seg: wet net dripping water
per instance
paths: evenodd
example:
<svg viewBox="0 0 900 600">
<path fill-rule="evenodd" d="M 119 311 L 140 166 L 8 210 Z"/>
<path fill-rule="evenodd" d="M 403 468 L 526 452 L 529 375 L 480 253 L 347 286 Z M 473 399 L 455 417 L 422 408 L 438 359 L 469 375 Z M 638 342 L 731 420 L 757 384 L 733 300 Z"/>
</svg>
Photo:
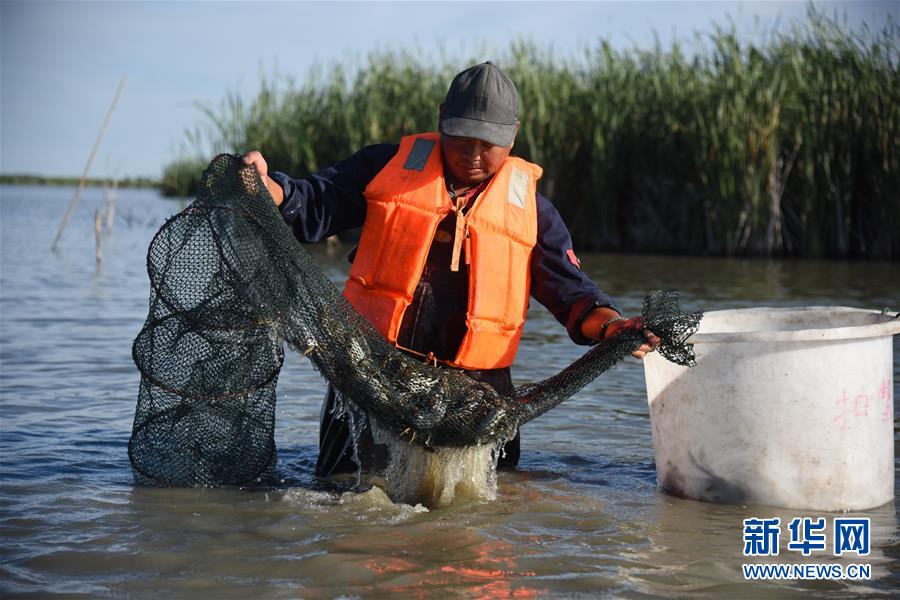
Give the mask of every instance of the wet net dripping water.
<svg viewBox="0 0 900 600">
<path fill-rule="evenodd" d="M 133 345 L 133 358 L 142 375 L 129 453 L 137 483 L 167 486 L 232 486 L 264 483 L 275 464 L 274 422 L 277 378 L 284 359 L 283 342 L 307 356 L 318 370 L 354 408 L 377 424 L 380 437 L 393 436 L 396 442 L 427 449 L 494 447 L 512 437 L 518 426 L 550 410 L 640 346 L 644 338 L 639 330 L 629 329 L 597 345 L 555 377 L 517 388 L 510 396 L 500 394 L 454 370 L 428 366 L 395 350 L 346 300 L 292 235 L 257 175 L 236 156 L 220 155 L 207 167 L 198 199 L 163 225 L 150 245 L 146 262 L 151 286 L 148 318 Z M 661 338 L 660 354 L 679 364 L 690 365 L 695 358 L 687 339 L 697 328 L 702 314 L 681 312 L 676 293 L 660 291 L 646 297 L 643 309 L 644 324 Z M 426 475 L 435 471 L 432 464 L 418 456 L 394 459 L 395 478 L 416 469 Z M 496 458 L 483 449 L 475 471 L 490 478 Z M 470 477 L 465 473 L 449 477 L 447 486 L 465 488 Z"/>
</svg>

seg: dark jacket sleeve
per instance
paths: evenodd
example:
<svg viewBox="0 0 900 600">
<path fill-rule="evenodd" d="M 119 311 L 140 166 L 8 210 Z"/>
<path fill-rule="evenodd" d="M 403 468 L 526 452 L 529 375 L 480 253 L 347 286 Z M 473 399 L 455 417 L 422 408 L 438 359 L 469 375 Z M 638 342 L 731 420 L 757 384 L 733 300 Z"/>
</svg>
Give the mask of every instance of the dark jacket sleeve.
<svg viewBox="0 0 900 600">
<path fill-rule="evenodd" d="M 538 193 L 537 198 L 538 227 L 537 242 L 531 256 L 531 295 L 551 312 L 560 323 L 567 328 L 569 335 L 575 343 L 585 345 L 592 342 L 580 333 L 581 323 L 589 311 L 596 307 L 609 307 L 621 312 L 611 297 L 605 293 L 577 266 L 570 234 L 557 210 L 548 199 Z"/>
<path fill-rule="evenodd" d="M 383 144 L 364 147 L 349 158 L 316 172 L 306 178 L 294 179 L 281 172 L 274 172 L 269 175 L 284 189 L 284 201 L 279 208 L 283 218 L 292 229 L 296 238 L 302 242 L 316 242 L 338 233 L 364 225 L 366 211 L 366 201 L 363 193 L 367 185 L 384 167 L 396 153 L 399 147 L 395 144 Z"/>
</svg>

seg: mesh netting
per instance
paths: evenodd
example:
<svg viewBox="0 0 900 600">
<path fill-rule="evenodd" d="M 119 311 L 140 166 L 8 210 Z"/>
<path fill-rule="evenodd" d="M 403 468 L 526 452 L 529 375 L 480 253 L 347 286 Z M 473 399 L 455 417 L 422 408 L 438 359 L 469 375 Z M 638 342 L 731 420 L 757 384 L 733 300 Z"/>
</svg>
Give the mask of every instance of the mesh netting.
<svg viewBox="0 0 900 600">
<path fill-rule="evenodd" d="M 519 388 L 509 397 L 452 369 L 430 367 L 396 350 L 352 308 L 291 233 L 254 170 L 245 166 L 239 157 L 220 154 L 207 168 L 197 200 L 162 226 L 149 247 L 147 263 L 151 286 L 149 317 L 134 343 L 133 356 L 142 376 L 129 453 L 137 481 L 142 484 L 188 486 L 253 484 L 270 474 L 275 464 L 274 421 L 275 389 L 283 358 L 283 341 L 304 354 L 344 398 L 401 439 L 426 446 L 461 446 L 505 441 L 514 435 L 517 427 L 559 404 L 643 343 L 641 330 L 628 329 L 596 346 L 555 377 Z M 702 314 L 681 312 L 675 292 L 656 292 L 645 299 L 643 315 L 646 325 L 661 338 L 660 352 L 670 360 L 685 365 L 693 364 L 693 352 L 685 341 L 696 329 Z"/>
</svg>

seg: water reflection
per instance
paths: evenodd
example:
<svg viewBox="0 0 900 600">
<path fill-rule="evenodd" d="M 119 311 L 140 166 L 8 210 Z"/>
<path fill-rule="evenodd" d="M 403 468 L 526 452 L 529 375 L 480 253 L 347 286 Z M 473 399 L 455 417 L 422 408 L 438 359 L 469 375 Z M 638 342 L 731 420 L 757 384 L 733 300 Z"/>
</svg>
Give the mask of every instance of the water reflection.
<svg viewBox="0 0 900 600">
<path fill-rule="evenodd" d="M 464 588 L 467 597 L 482 598 L 534 598 L 541 591 L 530 585 L 528 579 L 535 574 L 519 570 L 517 564 L 521 551 L 508 542 L 491 539 L 478 531 L 468 528 L 446 526 L 433 528 L 389 532 L 375 539 L 365 534 L 344 537 L 332 547 L 330 554 L 343 555 L 342 564 L 358 565 L 373 579 L 365 585 L 351 577 L 348 581 L 349 585 L 364 593 L 406 597 L 437 595 Z"/>
<path fill-rule="evenodd" d="M 685 257 L 613 255 L 586 255 L 582 262 L 582 268 L 612 294 L 638 301 L 649 289 L 672 288 L 680 290 L 689 308 L 699 307 L 708 310 L 760 306 L 789 306 L 838 305 L 877 309 L 888 307 L 900 310 L 900 263 L 877 263 L 749 259 L 727 259 L 708 257 Z M 637 309 L 640 305 L 634 302 L 629 308 Z"/>
</svg>

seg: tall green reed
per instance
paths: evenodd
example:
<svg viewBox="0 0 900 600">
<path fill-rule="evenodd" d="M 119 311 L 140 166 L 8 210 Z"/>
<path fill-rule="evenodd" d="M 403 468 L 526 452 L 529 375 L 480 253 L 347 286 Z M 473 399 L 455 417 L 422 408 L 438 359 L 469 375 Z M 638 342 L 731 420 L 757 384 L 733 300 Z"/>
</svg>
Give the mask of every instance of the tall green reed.
<svg viewBox="0 0 900 600">
<path fill-rule="evenodd" d="M 686 49 L 679 42 L 668 48 L 616 50 L 605 40 L 576 57 L 562 58 L 527 41 L 515 42 L 497 61 L 518 84 L 521 128 L 514 152 L 545 167 L 540 191 L 552 199 L 569 226 L 579 248 L 626 252 L 658 252 L 892 259 L 900 258 L 900 78 L 898 74 L 898 26 L 892 22 L 881 32 L 851 32 L 813 12 L 807 25 L 756 44 L 741 41 L 733 31 L 718 28 Z M 217 107 L 202 106 L 206 127 L 191 132 L 190 143 L 220 151 L 262 150 L 271 167 L 299 177 L 347 157 L 365 144 L 398 141 L 402 135 L 436 129 L 437 108 L 454 73 L 483 57 L 429 62 L 410 51 L 374 52 L 356 68 L 337 65 L 300 83 L 262 79 L 258 96 L 247 102 L 231 93 Z M 197 168 L 195 161 L 177 161 L 167 168 L 175 173 Z"/>
</svg>

